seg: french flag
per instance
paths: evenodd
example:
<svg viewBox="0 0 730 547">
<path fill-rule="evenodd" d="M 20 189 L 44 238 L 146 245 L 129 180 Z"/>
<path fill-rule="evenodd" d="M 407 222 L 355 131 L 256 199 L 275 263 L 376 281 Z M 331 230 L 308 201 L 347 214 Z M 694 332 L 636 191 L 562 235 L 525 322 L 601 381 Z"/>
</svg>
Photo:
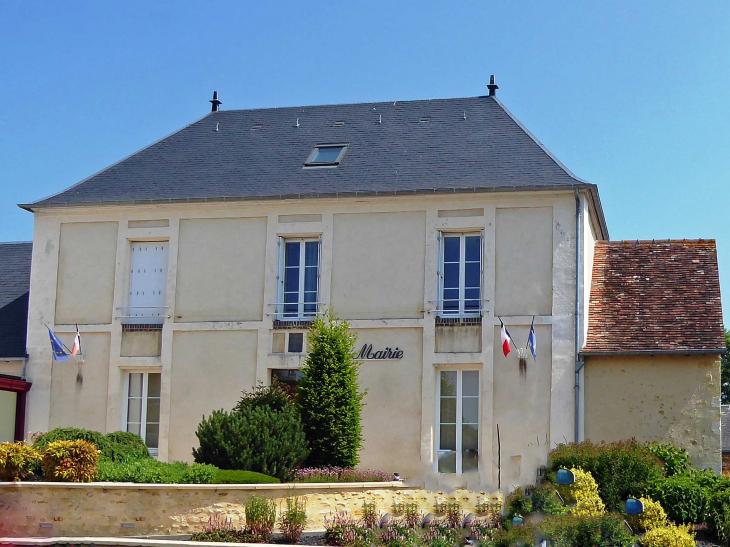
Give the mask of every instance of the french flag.
<svg viewBox="0 0 730 547">
<path fill-rule="evenodd" d="M 511 350 L 510 344 L 511 338 L 503 322 L 500 319 L 501 327 L 501 342 L 504 356 L 507 357 Z"/>
<path fill-rule="evenodd" d="M 76 333 L 71 351 L 71 355 L 75 357 L 79 354 L 81 353 L 81 346 L 80 333 L 78 327 L 78 325 L 76 325 Z"/>
</svg>

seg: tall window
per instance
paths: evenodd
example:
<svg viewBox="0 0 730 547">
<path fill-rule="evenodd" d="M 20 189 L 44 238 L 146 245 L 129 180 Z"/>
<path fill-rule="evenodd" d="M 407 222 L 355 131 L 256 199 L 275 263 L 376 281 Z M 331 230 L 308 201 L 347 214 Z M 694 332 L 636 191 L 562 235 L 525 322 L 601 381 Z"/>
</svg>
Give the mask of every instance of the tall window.
<svg viewBox="0 0 730 547">
<path fill-rule="evenodd" d="M 162 324 L 165 317 L 168 317 L 165 302 L 167 275 L 168 241 L 161 242 L 131 242 L 131 264 L 128 301 L 128 306 L 123 308 L 122 323 L 129 324 Z"/>
<path fill-rule="evenodd" d="M 280 238 L 280 263 L 278 283 L 279 287 L 277 309 L 278 319 L 287 320 L 305 320 L 313 318 L 317 313 L 319 303 L 318 299 L 319 291 L 320 239 L 286 239 Z"/>
<path fill-rule="evenodd" d="M 479 394 L 480 390 L 479 371 L 473 370 L 441 370 L 439 374 L 437 440 L 437 457 L 436 468 L 439 473 L 464 473 L 477 470 L 479 461 Z"/>
<path fill-rule="evenodd" d="M 477 316 L 481 314 L 482 304 L 481 288 L 482 284 L 482 235 L 478 233 L 459 234 L 449 233 L 440 233 L 439 272 L 439 308 L 441 316 Z"/>
<path fill-rule="evenodd" d="M 124 422 L 125 420 L 125 431 L 140 435 L 144 440 L 151 454 L 156 456 L 158 452 L 160 407 L 161 373 L 135 372 L 128 372 L 126 380 L 126 400 Z"/>
</svg>

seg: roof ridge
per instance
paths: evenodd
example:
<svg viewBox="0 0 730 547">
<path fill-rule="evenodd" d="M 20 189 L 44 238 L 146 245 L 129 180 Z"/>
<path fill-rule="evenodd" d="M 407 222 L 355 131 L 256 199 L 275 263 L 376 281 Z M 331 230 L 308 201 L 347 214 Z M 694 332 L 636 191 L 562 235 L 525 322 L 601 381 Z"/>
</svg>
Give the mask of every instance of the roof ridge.
<svg viewBox="0 0 730 547">
<path fill-rule="evenodd" d="M 690 243 L 692 244 L 705 243 L 709 245 L 716 245 L 716 240 L 713 238 L 703 238 L 689 239 L 685 238 L 683 239 L 642 239 L 631 240 L 633 239 L 625 240 L 599 240 L 595 242 L 597 245 L 644 244 L 681 244 Z"/>
<path fill-rule="evenodd" d="M 488 98 L 492 98 L 504 111 L 517 126 L 542 149 L 545 154 L 556 163 L 557 166 L 563 170 L 572 178 L 582 183 L 591 184 L 576 175 L 566 166 L 531 132 L 519 121 L 496 96 L 493 96 Z"/>
<path fill-rule="evenodd" d="M 406 103 L 415 103 L 422 102 L 426 103 L 440 101 L 449 101 L 471 99 L 485 99 L 489 96 L 484 95 L 480 96 L 474 96 L 452 97 L 424 99 L 396 100 L 374 101 L 334 103 L 315 104 L 272 107 L 246 108 L 238 109 L 220 109 L 219 112 L 231 113 L 234 112 L 249 112 L 267 110 L 278 110 L 276 111 L 291 109 L 330 107 L 338 106 L 379 105 Z"/>
<path fill-rule="evenodd" d="M 19 207 L 28 211 L 32 212 L 32 206 L 39 203 L 47 200 L 73 189 L 84 183 L 88 180 L 110 169 L 132 157 L 150 148 L 168 138 L 180 132 L 210 116 L 214 112 L 209 112 L 204 116 L 184 126 L 141 148 L 119 160 L 103 168 L 80 181 L 64 189 L 29 203 L 23 204 L 18 204 Z"/>
</svg>

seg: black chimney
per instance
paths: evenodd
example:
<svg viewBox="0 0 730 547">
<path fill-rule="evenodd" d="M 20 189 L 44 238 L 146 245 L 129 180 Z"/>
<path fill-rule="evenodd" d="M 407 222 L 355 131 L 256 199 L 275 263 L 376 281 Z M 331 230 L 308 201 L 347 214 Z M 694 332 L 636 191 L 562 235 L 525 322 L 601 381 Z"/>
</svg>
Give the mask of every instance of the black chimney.
<svg viewBox="0 0 730 547">
<path fill-rule="evenodd" d="M 496 96 L 496 90 L 500 88 L 496 85 L 495 80 L 495 76 L 491 74 L 490 78 L 490 82 L 488 86 L 487 84 L 487 87 L 489 91 L 488 96 L 492 97 Z"/>
<path fill-rule="evenodd" d="M 212 112 L 217 112 L 219 109 L 219 105 L 223 104 L 222 103 L 218 98 L 218 92 L 214 90 L 213 95 L 213 99 L 208 102 L 212 102 Z M 491 91 L 490 94 L 491 96 Z"/>
</svg>

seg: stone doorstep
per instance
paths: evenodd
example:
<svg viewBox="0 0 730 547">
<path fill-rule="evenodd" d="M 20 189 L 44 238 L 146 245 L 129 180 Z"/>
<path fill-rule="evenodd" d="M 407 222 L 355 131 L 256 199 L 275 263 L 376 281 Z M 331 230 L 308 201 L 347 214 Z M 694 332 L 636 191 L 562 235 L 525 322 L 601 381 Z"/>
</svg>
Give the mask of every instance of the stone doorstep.
<svg viewBox="0 0 730 547">
<path fill-rule="evenodd" d="M 282 547 L 282 544 L 255 544 L 220 542 L 199 542 L 175 540 L 160 540 L 129 538 L 99 537 L 52 537 L 50 538 L 0 538 L 0 547 L 9 546 L 38 546 L 67 545 L 103 545 L 123 547 L 192 547 L 197 546 L 206 547 L 229 547 L 235 545 L 250 547 Z"/>
</svg>

